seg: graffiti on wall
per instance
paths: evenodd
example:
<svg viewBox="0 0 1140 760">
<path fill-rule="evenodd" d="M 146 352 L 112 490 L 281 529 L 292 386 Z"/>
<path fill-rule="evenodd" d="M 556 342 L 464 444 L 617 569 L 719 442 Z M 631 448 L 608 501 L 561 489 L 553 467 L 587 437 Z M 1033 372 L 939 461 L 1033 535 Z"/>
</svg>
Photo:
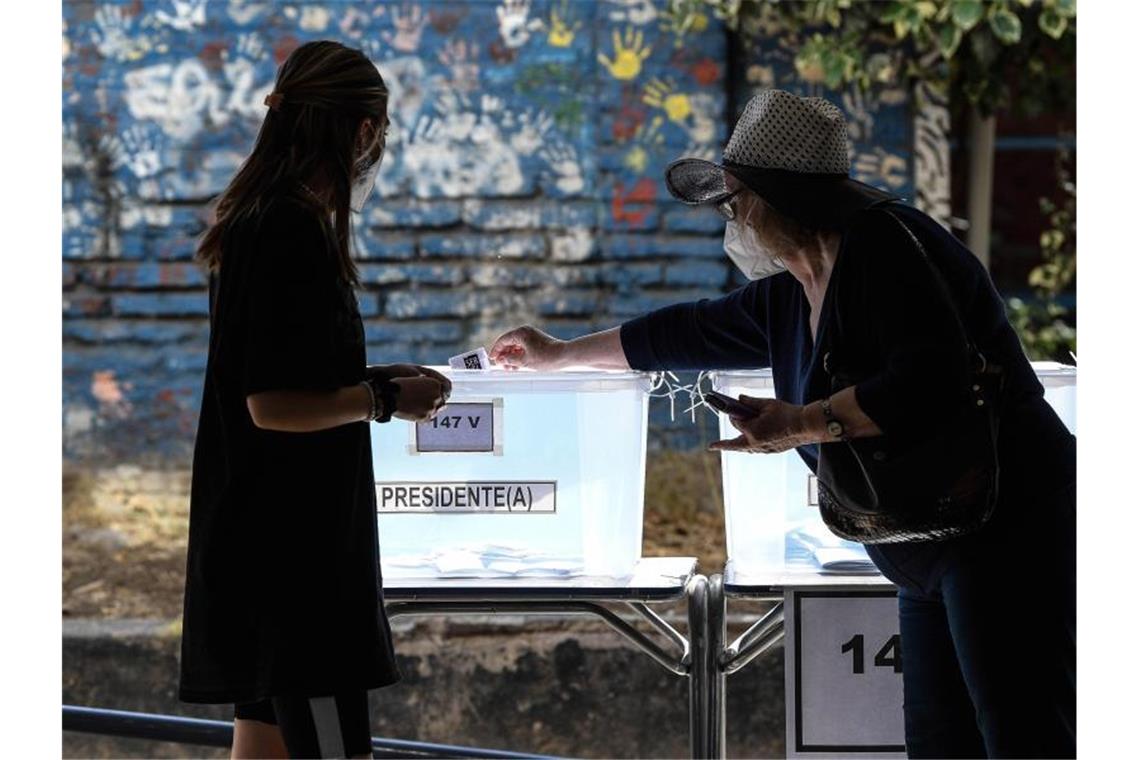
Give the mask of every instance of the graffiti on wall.
<svg viewBox="0 0 1140 760">
<path fill-rule="evenodd" d="M 754 87 L 779 86 L 833 98 L 850 116 L 854 171 L 859 178 L 909 196 L 912 192 L 912 115 L 906 94 L 825 93 L 797 78 L 792 58 L 795 42 L 776 35 L 738 56 L 740 89 L 730 99 L 727 36 L 718 19 L 704 15 L 688 30 L 673 29 L 658 0 L 68 0 L 64 3 L 63 193 L 65 448 L 127 456 L 144 448 L 176 454 L 188 452 L 198 407 L 206 337 L 205 278 L 189 260 L 210 199 L 223 188 L 252 147 L 278 67 L 298 44 L 330 37 L 366 52 L 390 88 L 388 150 L 369 211 L 358 220 L 366 288 L 359 294 L 372 357 L 438 361 L 491 336 L 505 323 L 526 319 L 565 334 L 613 323 L 656 306 L 713 293 L 731 284 L 716 220 L 676 206 L 663 187 L 663 168 L 681 154 L 716 159 L 727 138 L 730 100 L 740 106 Z"/>
<path fill-rule="evenodd" d="M 949 228 L 951 214 L 950 179 L 950 146 L 949 142 L 950 124 L 949 100 L 946 93 L 925 83 L 916 86 L 914 97 L 914 129 L 913 154 L 915 193 L 915 205 Z"/>
<path fill-rule="evenodd" d="M 741 111 L 749 96 L 758 90 L 773 87 L 794 91 L 800 94 L 826 98 L 843 110 L 847 118 L 851 153 L 852 177 L 909 199 L 915 194 L 911 163 L 914 142 L 911 129 L 911 98 L 904 88 L 882 88 L 870 97 L 854 85 L 839 93 L 823 86 L 823 73 L 798 72 L 793 59 L 800 40 L 794 36 L 779 35 L 757 41 L 744 57 L 755 61 L 747 66 L 739 100 Z"/>
</svg>

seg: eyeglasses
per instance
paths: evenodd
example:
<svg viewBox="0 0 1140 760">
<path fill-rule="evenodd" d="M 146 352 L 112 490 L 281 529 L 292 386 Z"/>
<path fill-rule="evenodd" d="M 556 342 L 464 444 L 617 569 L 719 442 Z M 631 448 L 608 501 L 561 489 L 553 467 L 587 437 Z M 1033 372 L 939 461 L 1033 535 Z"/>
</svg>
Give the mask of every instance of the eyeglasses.
<svg viewBox="0 0 1140 760">
<path fill-rule="evenodd" d="M 732 201 L 744 189 L 742 188 L 731 193 L 716 204 L 715 208 L 718 214 L 726 221 L 731 221 L 735 219 L 736 215 L 736 210 Z"/>
</svg>

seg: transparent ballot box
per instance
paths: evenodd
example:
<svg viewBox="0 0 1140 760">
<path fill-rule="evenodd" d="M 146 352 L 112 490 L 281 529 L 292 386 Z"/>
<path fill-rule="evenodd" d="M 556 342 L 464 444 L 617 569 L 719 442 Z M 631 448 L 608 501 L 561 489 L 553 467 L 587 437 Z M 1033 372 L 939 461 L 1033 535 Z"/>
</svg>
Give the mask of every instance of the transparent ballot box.
<svg viewBox="0 0 1140 760">
<path fill-rule="evenodd" d="M 769 577 L 789 571 L 804 571 L 843 574 L 876 572 L 861 544 L 838 539 L 827 530 L 818 512 L 816 484 L 812 475 L 795 450 L 774 455 L 721 452 L 728 562 L 735 578 Z M 1045 397 L 1071 432 L 1076 433 L 1076 367 L 1044 362 L 1032 364 L 1045 390 Z M 712 388 L 735 398 L 742 393 L 755 397 L 774 398 L 771 370 L 717 371 L 711 375 Z M 725 416 L 720 415 L 720 437 L 730 438 L 738 435 Z"/>
<path fill-rule="evenodd" d="M 568 371 L 552 373 L 493 370 L 456 370 L 440 368 L 454 383 L 450 400 L 430 422 L 415 424 L 398 420 L 371 428 L 382 568 L 385 577 L 486 577 L 572 575 L 629 576 L 641 556 L 648 394 L 652 378 L 639 372 Z"/>
<path fill-rule="evenodd" d="M 1072 434 L 1077 434 L 1077 419 L 1076 410 L 1077 402 L 1076 379 L 1076 367 L 1052 362 L 1034 362 L 1033 366 L 1039 379 L 1045 389 L 1045 397 Z"/>
</svg>

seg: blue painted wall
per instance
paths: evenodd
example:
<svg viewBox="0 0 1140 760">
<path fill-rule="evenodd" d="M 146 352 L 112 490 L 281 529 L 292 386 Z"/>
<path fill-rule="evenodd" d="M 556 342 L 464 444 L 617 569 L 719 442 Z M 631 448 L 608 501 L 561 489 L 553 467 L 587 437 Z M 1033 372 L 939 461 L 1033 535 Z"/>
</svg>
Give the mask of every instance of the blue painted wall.
<svg viewBox="0 0 1140 760">
<path fill-rule="evenodd" d="M 795 41 L 773 38 L 741 52 L 736 70 L 728 71 L 728 37 L 712 17 L 680 39 L 659 11 L 664 0 L 551 0 L 272 2 L 260 0 L 64 2 L 63 180 L 64 446 L 69 461 L 161 461 L 187 465 L 196 422 L 207 343 L 205 278 L 191 258 L 208 199 L 223 188 L 252 145 L 277 67 L 300 42 L 329 37 L 363 49 L 375 61 L 391 89 L 389 149 L 369 208 L 356 220 L 364 286 L 359 295 L 372 361 L 408 360 L 435 363 L 528 321 L 563 337 L 607 327 L 652 308 L 725 291 L 739 281 L 721 252 L 722 227 L 713 215 L 671 203 L 661 179 L 663 166 L 681 154 L 717 158 L 727 137 L 730 103 L 741 109 L 751 89 L 773 85 L 810 92 L 790 62 Z M 851 113 L 856 172 L 862 179 L 911 194 L 910 104 L 900 91 L 867 103 L 853 94 L 821 92 Z M 709 438 L 711 426 L 669 425 L 664 403 L 654 406 L 655 442 L 689 446 Z"/>
</svg>

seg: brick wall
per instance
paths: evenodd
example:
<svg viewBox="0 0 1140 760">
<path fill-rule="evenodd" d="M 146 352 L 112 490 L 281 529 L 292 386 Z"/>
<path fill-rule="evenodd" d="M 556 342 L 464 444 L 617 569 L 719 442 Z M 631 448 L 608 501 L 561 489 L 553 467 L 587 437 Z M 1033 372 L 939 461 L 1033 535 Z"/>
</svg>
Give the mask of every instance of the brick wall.
<svg viewBox="0 0 1140 760">
<path fill-rule="evenodd" d="M 728 109 L 741 108 L 752 88 L 775 85 L 810 92 L 791 64 L 794 41 L 772 38 L 730 57 L 726 31 L 711 17 L 679 38 L 657 0 L 527 0 L 273 3 L 250 0 L 136 0 L 64 3 L 63 149 L 64 446 L 69 461 L 165 459 L 186 464 L 196 423 L 208 333 L 204 275 L 191 258 L 208 199 L 222 189 L 252 145 L 277 67 L 295 46 L 310 39 L 335 38 L 367 51 L 391 89 L 389 147 L 373 198 L 356 227 L 364 286 L 359 294 L 371 361 L 407 360 L 435 364 L 525 321 L 564 337 L 610 326 L 652 308 L 725 291 L 739 281 L 721 251 L 722 227 L 713 215 L 671 203 L 661 179 L 663 166 L 681 154 L 717 157 L 727 136 Z M 851 113 L 857 174 L 907 196 L 912 192 L 909 101 L 901 91 L 868 102 L 853 94 L 821 92 Z M 667 404 L 653 411 L 657 442 L 687 446 L 709 437 L 709 427 L 667 423 Z"/>
</svg>

